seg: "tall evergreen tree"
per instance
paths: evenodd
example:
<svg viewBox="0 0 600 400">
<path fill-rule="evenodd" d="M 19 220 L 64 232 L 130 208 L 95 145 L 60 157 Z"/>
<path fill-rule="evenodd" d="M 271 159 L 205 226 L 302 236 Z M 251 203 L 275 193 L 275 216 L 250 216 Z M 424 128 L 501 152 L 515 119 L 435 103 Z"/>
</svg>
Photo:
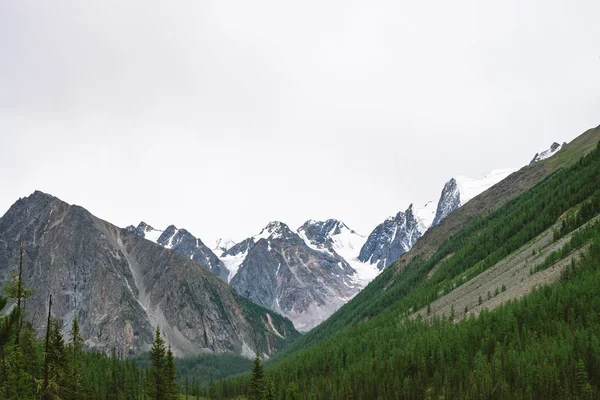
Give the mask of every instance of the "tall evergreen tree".
<svg viewBox="0 0 600 400">
<path fill-rule="evenodd" d="M 167 394 L 166 398 L 169 400 L 177 400 L 179 396 L 179 392 L 178 387 L 176 381 L 177 376 L 176 373 L 176 368 L 172 351 L 170 344 L 168 346 L 165 363 L 165 368 L 164 375 L 166 379 Z"/>
<path fill-rule="evenodd" d="M 259 356 L 259 352 L 256 352 L 256 356 L 253 365 L 252 371 L 252 375 L 250 385 L 248 392 L 248 400 L 264 400 L 266 393 L 265 387 L 263 366 Z"/>
<path fill-rule="evenodd" d="M 67 360 L 65 386 L 65 398 L 74 400 L 82 397 L 81 388 L 82 390 L 81 373 L 83 369 L 83 338 L 80 336 L 78 318 L 76 314 L 73 319 L 72 325 L 69 336 L 69 342 L 67 346 Z"/>
<path fill-rule="evenodd" d="M 155 334 L 155 339 L 150 351 L 150 357 L 151 365 L 148 378 L 147 387 L 147 394 L 150 399 L 155 400 L 167 400 L 167 380 L 165 375 L 166 355 L 165 342 L 161 336 L 159 327 L 157 326 Z"/>
</svg>

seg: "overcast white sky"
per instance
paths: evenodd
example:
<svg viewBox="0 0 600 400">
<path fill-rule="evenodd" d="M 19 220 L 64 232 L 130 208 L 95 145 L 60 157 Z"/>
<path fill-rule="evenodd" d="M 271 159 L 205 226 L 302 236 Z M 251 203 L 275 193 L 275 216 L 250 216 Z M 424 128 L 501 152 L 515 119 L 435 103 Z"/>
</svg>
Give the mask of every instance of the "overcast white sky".
<svg viewBox="0 0 600 400">
<path fill-rule="evenodd" d="M 520 167 L 554 141 L 569 141 L 600 121 L 600 0 L 528 1 L 301 1 L 54 1 L 0 0 L 0 216 L 18 199 L 38 189 L 84 207 L 100 217 L 122 226 L 143 221 L 161 229 L 172 223 L 184 227 L 210 244 L 221 235 L 238 241 L 257 232 L 271 220 L 281 220 L 295 228 L 308 219 L 338 218 L 365 235 L 386 217 L 414 204 L 437 201 L 444 183 L 454 175 L 481 177 L 494 168 Z"/>
</svg>

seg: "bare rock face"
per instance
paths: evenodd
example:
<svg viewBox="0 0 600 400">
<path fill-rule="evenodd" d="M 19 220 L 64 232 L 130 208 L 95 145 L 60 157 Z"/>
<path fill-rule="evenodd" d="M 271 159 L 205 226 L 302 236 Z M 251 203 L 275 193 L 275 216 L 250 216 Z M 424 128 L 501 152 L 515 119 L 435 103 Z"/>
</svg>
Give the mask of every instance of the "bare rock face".
<svg viewBox="0 0 600 400">
<path fill-rule="evenodd" d="M 39 326 L 45 326 L 45 313 L 50 293 L 53 300 L 53 315 L 59 317 L 68 330 L 75 312 L 79 318 L 81 331 L 87 347 L 102 350 L 116 349 L 122 355 L 133 355 L 149 348 L 155 327 L 159 325 L 178 356 L 207 352 L 232 352 L 250 356 L 256 351 L 269 355 L 281 348 L 287 340 L 298 335 L 290 321 L 239 296 L 226 284 L 187 256 L 183 256 L 97 218 L 81 207 L 67 204 L 52 196 L 36 191 L 32 196 L 18 200 L 0 220 L 0 282 L 4 283 L 17 268 L 19 240 L 24 242 L 24 283 L 35 290 L 35 295 L 26 302 L 27 316 Z"/>
<path fill-rule="evenodd" d="M 445 218 L 452 212 L 457 209 L 461 206 L 461 200 L 460 191 L 456 180 L 457 179 L 453 178 L 446 183 L 442 191 L 438 204 L 435 217 L 432 226 L 436 226 Z"/>
<path fill-rule="evenodd" d="M 219 277 L 227 283 L 229 272 L 221 260 L 199 238 L 197 238 L 185 229 L 179 229 L 172 225 L 169 226 L 163 231 L 154 228 L 141 221 L 136 228 L 133 224 L 125 228 L 141 237 L 145 238 L 186 257 L 198 263 L 206 269 Z"/>
<path fill-rule="evenodd" d="M 359 256 L 359 261 L 376 264 L 378 269 L 382 270 L 399 258 L 403 254 L 410 250 L 414 244 L 424 234 L 424 229 L 420 223 L 413 209 L 412 203 L 405 212 L 399 212 L 395 217 L 391 217 L 375 228 L 368 238 L 361 250 Z"/>
<path fill-rule="evenodd" d="M 242 295 L 261 305 L 268 307 L 290 318 L 299 330 L 309 330 L 323 321 L 358 292 L 361 288 L 352 281 L 355 271 L 345 260 L 336 254 L 311 248 L 305 242 L 298 234 L 290 230 L 288 226 L 280 222 L 271 222 L 257 235 L 227 250 L 232 256 L 241 252 L 245 255 L 237 273 L 231 281 L 231 285 Z"/>
</svg>

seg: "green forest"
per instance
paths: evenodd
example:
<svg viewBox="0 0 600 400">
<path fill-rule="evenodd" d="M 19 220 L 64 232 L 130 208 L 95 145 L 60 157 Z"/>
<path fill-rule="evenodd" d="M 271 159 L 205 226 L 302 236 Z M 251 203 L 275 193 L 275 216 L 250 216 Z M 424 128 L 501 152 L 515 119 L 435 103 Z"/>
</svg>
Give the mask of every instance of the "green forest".
<svg viewBox="0 0 600 400">
<path fill-rule="evenodd" d="M 555 242 L 600 214 L 600 145 L 595 150 L 568 169 L 559 170 L 534 188 L 486 216 L 473 221 L 451 238 L 428 260 L 415 258 L 400 272 L 391 267 L 327 321 L 289 346 L 267 365 L 265 375 L 274 382 L 278 398 L 326 399 L 487 398 L 596 398 L 600 396 L 600 339 L 600 300 L 596 290 L 600 282 L 600 245 L 599 224 L 595 223 L 575 233 L 565 246 L 550 255 L 538 270 L 546 268 L 575 249 L 589 244 L 584 257 L 567 269 L 559 283 L 539 289 L 522 299 L 455 323 L 455 315 L 436 317 L 429 321 L 408 319 L 409 315 L 482 272 L 558 223 L 553 235 Z M 246 393 L 251 383 L 250 375 L 218 382 L 215 398 L 231 398 Z M 429 280 L 424 279 L 429 271 L 439 263 L 439 267 Z"/>
</svg>

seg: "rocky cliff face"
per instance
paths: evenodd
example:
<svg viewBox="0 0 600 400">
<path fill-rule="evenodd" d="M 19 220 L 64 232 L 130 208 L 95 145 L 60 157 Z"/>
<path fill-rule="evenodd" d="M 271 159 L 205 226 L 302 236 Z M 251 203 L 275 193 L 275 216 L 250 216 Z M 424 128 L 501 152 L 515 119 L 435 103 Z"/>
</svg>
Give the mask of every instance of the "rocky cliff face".
<svg viewBox="0 0 600 400">
<path fill-rule="evenodd" d="M 436 212 L 434 220 L 432 226 L 436 226 L 445 218 L 452 212 L 461 206 L 461 200 L 459 188 L 456 180 L 457 179 L 453 178 L 446 183 L 441 193 Z"/>
<path fill-rule="evenodd" d="M 143 221 L 136 227 L 130 224 L 126 229 L 137 234 L 139 236 L 145 238 L 186 257 L 198 263 L 206 269 L 213 273 L 226 282 L 228 281 L 229 272 L 226 267 L 216 254 L 200 240 L 184 229 L 178 229 L 172 224 L 163 231 L 155 229 L 148 225 Z"/>
<path fill-rule="evenodd" d="M 261 305 L 268 307 L 290 318 L 298 330 L 308 330 L 320 323 L 358 292 L 359 286 L 354 282 L 355 270 L 339 255 L 309 247 L 303 239 L 286 225 L 280 222 L 271 222 L 257 235 L 242 242 L 228 250 L 225 255 L 241 258 L 238 272 L 231 281 L 231 285 L 242 295 Z"/>
<path fill-rule="evenodd" d="M 367 263 L 375 264 L 379 270 L 382 270 L 410 249 L 414 244 L 423 234 L 422 227 L 415 213 L 411 204 L 406 211 L 397 213 L 396 216 L 389 218 L 381 224 L 377 226 L 369 236 L 366 242 L 362 248 L 358 257 L 360 261 Z"/>
<path fill-rule="evenodd" d="M 196 354 L 204 351 L 223 352 L 227 351 L 250 356 L 256 350 L 268 355 L 281 348 L 286 340 L 298 335 L 290 321 L 237 295 L 230 287 L 193 261 L 194 254 L 184 256 L 143 239 L 134 233 L 97 218 L 81 207 L 67 204 L 52 196 L 37 191 L 32 196 L 18 200 L 0 220 L 0 279 L 3 284 L 17 268 L 19 240 L 23 240 L 25 249 L 24 266 L 24 278 L 26 285 L 35 289 L 35 295 L 27 301 L 27 315 L 42 327 L 45 323 L 44 316 L 49 294 L 53 295 L 53 314 L 61 319 L 68 329 L 74 314 L 78 315 L 82 334 L 88 347 L 99 349 L 116 349 L 122 354 L 134 354 L 147 349 L 152 341 L 154 328 L 159 325 L 178 356 Z M 176 244 L 184 241 L 185 231 L 180 240 L 173 238 Z"/>
</svg>

